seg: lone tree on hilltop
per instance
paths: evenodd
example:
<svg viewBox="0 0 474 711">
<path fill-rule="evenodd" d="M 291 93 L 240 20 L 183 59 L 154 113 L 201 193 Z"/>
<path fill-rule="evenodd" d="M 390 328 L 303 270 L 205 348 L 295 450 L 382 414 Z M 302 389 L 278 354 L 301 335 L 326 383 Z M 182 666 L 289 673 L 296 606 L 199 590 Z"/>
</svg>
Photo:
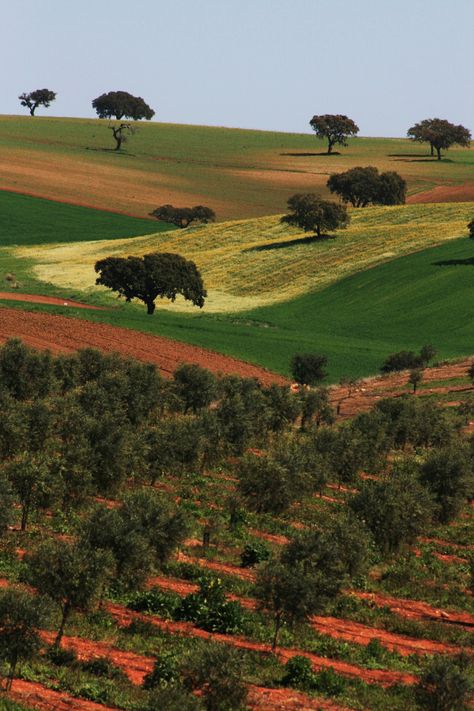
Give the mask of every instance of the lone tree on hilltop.
<svg viewBox="0 0 474 711">
<path fill-rule="evenodd" d="M 379 173 L 377 167 L 370 166 L 366 167 L 355 167 L 345 172 L 332 174 L 328 180 L 327 185 L 330 191 L 339 195 L 344 202 L 349 202 L 355 207 L 365 207 L 370 204 L 392 205 L 405 203 L 406 195 L 406 182 L 395 172 Z"/>
<path fill-rule="evenodd" d="M 176 225 L 180 228 L 186 228 L 193 222 L 197 222 L 205 224 L 215 221 L 215 213 L 211 208 L 204 206 L 184 207 L 180 208 L 167 204 L 154 209 L 150 214 L 159 220 Z"/>
<path fill-rule="evenodd" d="M 359 132 L 359 128 L 353 120 L 344 115 L 330 115 L 315 115 L 309 122 L 317 137 L 328 140 L 328 149 L 327 153 L 331 154 L 334 145 L 339 144 L 345 146 L 347 145 L 347 138 L 355 135 Z"/>
<path fill-rule="evenodd" d="M 152 315 L 155 310 L 155 301 L 158 297 L 170 299 L 173 303 L 179 293 L 186 299 L 202 309 L 207 294 L 202 278 L 194 262 L 187 260 L 179 254 L 169 253 L 150 253 L 142 257 L 130 256 L 126 258 L 116 257 L 107 257 L 95 263 L 95 271 L 100 274 L 96 280 L 96 284 L 105 286 L 125 297 L 126 301 L 130 302 L 134 297 L 146 303 L 148 315 Z"/>
<path fill-rule="evenodd" d="M 444 119 L 435 118 L 433 119 L 426 119 L 409 128 L 406 135 L 411 139 L 417 142 L 429 142 L 431 149 L 431 156 L 436 149 L 438 160 L 441 160 L 441 150 L 448 150 L 451 146 L 456 144 L 465 147 L 470 147 L 471 135 L 470 131 L 462 125 L 455 125 Z"/>
<path fill-rule="evenodd" d="M 323 230 L 333 230 L 346 227 L 350 220 L 347 210 L 345 206 L 331 201 L 322 200 L 317 194 L 311 193 L 305 194 L 296 194 L 290 197 L 287 204 L 290 212 L 282 217 L 280 222 L 292 225 L 300 228 L 307 232 L 315 232 L 318 239 L 321 235 Z"/>
<path fill-rule="evenodd" d="M 118 120 L 125 118 L 136 120 L 144 119 L 149 120 L 155 115 L 155 111 L 146 103 L 142 97 L 136 97 L 125 91 L 113 91 L 103 94 L 93 100 L 92 105 L 100 118 L 115 118 Z"/>
<path fill-rule="evenodd" d="M 39 105 L 49 109 L 50 103 L 56 99 L 56 92 L 46 89 L 38 89 L 28 93 L 24 92 L 18 97 L 20 101 L 21 105 L 28 108 L 32 117 Z"/>
</svg>

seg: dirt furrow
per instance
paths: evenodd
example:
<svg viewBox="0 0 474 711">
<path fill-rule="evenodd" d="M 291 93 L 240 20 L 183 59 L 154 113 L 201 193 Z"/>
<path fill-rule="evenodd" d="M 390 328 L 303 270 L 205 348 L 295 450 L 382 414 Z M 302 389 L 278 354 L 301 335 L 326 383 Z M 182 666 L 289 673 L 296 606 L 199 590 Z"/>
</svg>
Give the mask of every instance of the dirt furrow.
<svg viewBox="0 0 474 711">
<path fill-rule="evenodd" d="M 115 711 L 114 707 L 109 707 L 101 704 L 72 696 L 64 692 L 54 691 L 36 682 L 15 679 L 11 692 L 9 694 L 10 698 L 18 702 L 42 711 Z"/>
<path fill-rule="evenodd" d="M 164 375 L 170 375 L 183 362 L 195 363 L 216 373 L 239 375 L 245 377 L 255 377 L 266 385 L 274 383 L 287 384 L 287 380 L 281 376 L 249 363 L 202 348 L 159 336 L 155 336 L 103 323 L 99 324 L 79 319 L 39 312 L 32 312 L 1 307 L 0 312 L 0 343 L 12 337 L 20 338 L 27 344 L 42 349 L 48 349 L 55 353 L 66 353 L 87 347 L 97 348 L 105 352 L 116 352 L 124 356 L 155 364 Z"/>
<path fill-rule="evenodd" d="M 196 637 L 226 644 L 238 648 L 256 651 L 261 653 L 272 654 L 271 645 L 255 642 L 241 637 L 218 633 L 211 633 L 198 628 L 187 622 L 171 622 L 152 615 L 146 615 L 126 609 L 122 605 L 108 604 L 107 609 L 114 617 L 119 625 L 128 626 L 134 619 L 150 623 L 169 633 L 192 637 Z M 301 650 L 279 648 L 276 654 L 282 662 L 286 662 L 293 657 L 298 655 L 307 657 L 311 661 L 314 670 L 319 671 L 324 669 L 333 668 L 336 672 L 348 677 L 359 678 L 366 682 L 380 685 L 386 687 L 395 684 L 411 684 L 416 683 L 417 679 L 415 675 L 402 672 L 377 669 L 368 669 L 342 661 L 323 657 Z"/>
<path fill-rule="evenodd" d="M 435 607 L 425 602 L 394 597 L 381 593 L 376 593 L 356 591 L 351 591 L 351 594 L 361 599 L 368 600 L 376 605 L 380 607 L 387 607 L 393 612 L 408 619 L 431 620 L 439 621 L 463 627 L 472 631 L 474 627 L 474 615 L 467 612 L 449 611 Z"/>
</svg>

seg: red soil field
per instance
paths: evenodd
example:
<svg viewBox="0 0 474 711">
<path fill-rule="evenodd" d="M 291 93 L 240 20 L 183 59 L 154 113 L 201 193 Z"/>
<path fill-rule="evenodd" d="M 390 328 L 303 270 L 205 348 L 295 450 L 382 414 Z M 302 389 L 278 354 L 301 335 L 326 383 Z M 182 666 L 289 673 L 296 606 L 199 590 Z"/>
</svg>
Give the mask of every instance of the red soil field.
<svg viewBox="0 0 474 711">
<path fill-rule="evenodd" d="M 84 320 L 37 312 L 29 312 L 5 308 L 0 308 L 0 343 L 14 337 L 20 338 L 29 345 L 41 349 L 48 349 L 54 353 L 69 353 L 82 348 L 93 347 L 109 353 L 114 352 L 146 362 L 155 364 L 163 375 L 168 376 L 172 374 L 179 364 L 186 362 L 195 363 L 216 373 L 231 374 L 256 378 L 266 385 L 273 383 L 286 384 L 285 378 L 254 365 L 215 352 L 162 337 L 145 334 L 135 331 L 103 324 L 95 324 Z"/>
<path fill-rule="evenodd" d="M 440 185 L 430 190 L 414 194 L 408 197 L 406 202 L 410 204 L 449 202 L 465 202 L 474 201 L 474 183 L 465 183 L 465 184 L 453 186 Z"/>
<path fill-rule="evenodd" d="M 34 295 L 11 292 L 0 292 L 0 299 L 24 302 L 62 306 L 66 308 L 69 307 L 94 310 L 106 310 L 105 307 L 101 307 L 87 304 L 71 300 L 39 295 Z"/>
</svg>

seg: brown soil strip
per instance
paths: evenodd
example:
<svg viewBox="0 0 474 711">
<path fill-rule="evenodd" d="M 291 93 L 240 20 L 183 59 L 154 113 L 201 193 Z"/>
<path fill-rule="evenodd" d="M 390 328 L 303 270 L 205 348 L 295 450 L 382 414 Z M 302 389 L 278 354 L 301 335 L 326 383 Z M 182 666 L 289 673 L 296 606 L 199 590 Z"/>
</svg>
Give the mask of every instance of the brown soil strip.
<svg viewBox="0 0 474 711">
<path fill-rule="evenodd" d="M 344 707 L 334 702 L 320 698 L 311 698 L 291 689 L 273 689 L 255 686 L 251 686 L 247 703 L 252 710 L 259 711 L 351 711 L 346 707 Z"/>
<path fill-rule="evenodd" d="M 106 308 L 93 305 L 86 304 L 72 300 L 40 295 L 33 295 L 14 292 L 0 292 L 0 299 L 15 301 L 34 303 L 55 305 L 59 306 L 75 308 L 95 310 L 107 310 Z"/>
<path fill-rule="evenodd" d="M 395 633 L 391 633 L 384 630 L 348 620 L 327 616 L 311 616 L 311 626 L 318 632 L 336 639 L 340 639 L 367 647 L 371 640 L 376 639 L 385 647 L 404 656 L 415 654 L 419 655 L 448 653 L 453 654 L 461 652 L 461 647 L 450 644 L 424 639 L 415 638 Z M 161 576 L 155 576 L 148 581 L 149 586 L 155 585 L 165 590 L 171 591 L 183 596 L 196 591 L 199 586 L 181 580 L 165 578 Z M 255 600 L 228 594 L 227 599 L 238 601 L 245 609 L 256 609 L 256 604 Z"/>
<path fill-rule="evenodd" d="M 437 545 L 441 547 L 455 548 L 462 550 L 474 550 L 474 545 L 465 545 L 457 543 L 436 538 L 419 537 L 418 539 L 420 543 L 431 544 Z"/>
<path fill-rule="evenodd" d="M 443 554 L 436 551 L 431 551 L 433 556 L 442 562 L 449 564 L 459 564 L 463 565 L 468 563 L 467 559 L 459 556 L 447 554 Z M 416 557 L 420 557 L 422 555 L 422 551 L 417 548 L 411 548 L 412 552 L 414 553 Z"/>
<path fill-rule="evenodd" d="M 352 621 L 331 617 L 315 616 L 311 618 L 311 626 L 319 632 L 335 639 L 342 639 L 360 645 L 366 646 L 374 639 L 378 640 L 383 646 L 404 656 L 408 656 L 412 654 L 425 655 L 449 653 L 454 654 L 461 652 L 462 648 L 454 645 L 423 639 L 414 638 L 371 627 Z"/>
<path fill-rule="evenodd" d="M 474 201 L 474 183 L 466 183 L 461 185 L 453 186 L 440 185 L 430 190 L 414 194 L 407 198 L 407 204 L 431 203 L 448 202 L 465 202 Z"/>
<path fill-rule="evenodd" d="M 380 593 L 361 592 L 357 591 L 351 591 L 351 594 L 361 599 L 368 600 L 376 605 L 380 607 L 388 607 L 392 612 L 408 619 L 439 621 L 454 625 L 458 625 L 471 631 L 474 629 L 474 615 L 467 612 L 449 611 L 435 607 L 427 603 L 419 601 L 394 597 Z"/>
<path fill-rule="evenodd" d="M 253 582 L 255 579 L 255 573 L 249 569 L 243 568 L 230 564 L 189 556 L 183 553 L 179 553 L 177 557 L 178 562 L 192 563 L 204 568 L 210 569 L 222 574 L 228 574 Z"/>
<path fill-rule="evenodd" d="M 64 692 L 58 692 L 47 688 L 36 682 L 25 681 L 19 679 L 15 679 L 9 697 L 18 702 L 42 711 L 112 711 L 112 707 L 108 707 L 104 705 L 83 699 L 74 697 Z"/>
<path fill-rule="evenodd" d="M 0 308 L 0 343 L 12 337 L 20 338 L 29 345 L 41 349 L 48 349 L 55 353 L 70 353 L 82 348 L 93 347 L 109 353 L 113 352 L 145 362 L 154 363 L 163 375 L 170 376 L 181 363 L 195 363 L 216 373 L 231 374 L 256 378 L 266 385 L 274 383 L 285 384 L 287 381 L 283 377 L 251 364 L 215 352 L 162 337 L 150 335 L 127 329 L 104 324 L 96 324 L 80 319 L 73 319 L 59 315 Z"/>
<path fill-rule="evenodd" d="M 388 376 L 362 380 L 356 390 L 349 396 L 349 391 L 347 387 L 333 387 L 330 391 L 330 401 L 335 407 L 340 401 L 341 405 L 340 415 L 343 419 L 354 416 L 361 412 L 370 410 L 379 400 L 389 397 L 399 397 L 410 390 L 408 383 L 408 371 L 400 372 Z M 471 357 L 460 362 L 426 369 L 423 372 L 424 384 L 436 381 L 467 377 L 467 371 L 473 361 Z M 417 396 L 433 392 L 440 393 L 455 392 L 473 390 L 472 386 L 447 386 L 420 390 Z M 404 391 L 394 390 L 403 387 Z"/>
<path fill-rule="evenodd" d="M 172 634 L 181 634 L 185 636 L 206 639 L 236 647 L 268 654 L 272 653 L 270 645 L 251 641 L 241 637 L 216 633 L 210 633 L 196 627 L 190 623 L 184 622 L 172 622 L 150 615 L 146 615 L 128 610 L 119 605 L 109 604 L 106 608 L 114 617 L 119 625 L 128 626 L 134 619 L 150 623 Z M 336 672 L 348 677 L 356 677 L 366 682 L 380 685 L 386 687 L 395 684 L 414 684 L 417 680 L 415 675 L 402 672 L 376 669 L 367 669 L 348 663 L 315 655 L 301 650 L 279 648 L 276 654 L 284 664 L 295 655 L 306 656 L 312 663 L 313 669 L 318 671 L 331 668 Z"/>
</svg>

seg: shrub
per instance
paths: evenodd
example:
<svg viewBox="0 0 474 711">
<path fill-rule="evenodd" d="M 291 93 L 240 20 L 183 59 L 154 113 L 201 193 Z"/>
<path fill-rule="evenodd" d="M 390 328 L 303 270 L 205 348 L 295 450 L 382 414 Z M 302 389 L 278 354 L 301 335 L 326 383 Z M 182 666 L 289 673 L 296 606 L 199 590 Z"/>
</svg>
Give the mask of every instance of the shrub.
<svg viewBox="0 0 474 711">
<path fill-rule="evenodd" d="M 307 690 L 314 688 L 315 678 L 315 673 L 313 672 L 311 662 L 307 657 L 297 655 L 289 659 L 285 666 L 285 674 L 282 680 L 283 685 L 300 688 Z"/>
<path fill-rule="evenodd" d="M 415 690 L 417 700 L 421 707 L 430 711 L 463 711 L 470 707 L 469 701 L 474 688 L 471 675 L 472 671 L 471 663 L 466 654 L 454 658 L 448 655 L 438 655 L 431 660 L 426 667 Z"/>
<path fill-rule="evenodd" d="M 127 605 L 129 609 L 140 612 L 153 613 L 162 617 L 173 618 L 174 613 L 178 605 L 177 598 L 164 592 L 159 587 L 154 587 L 144 591 L 139 591 L 132 596 Z"/>
<path fill-rule="evenodd" d="M 176 684 L 179 680 L 179 667 L 177 659 L 173 654 L 165 653 L 156 659 L 152 671 L 144 677 L 143 687 L 148 690 L 157 688 L 158 687 L 165 687 Z"/>
<path fill-rule="evenodd" d="M 206 631 L 232 634 L 244 632 L 244 624 L 245 620 L 244 612 L 239 602 L 227 601 L 220 578 L 202 577 L 199 583 L 200 589 L 196 593 L 192 593 L 185 597 L 176 611 L 175 619 L 190 621 Z"/>
<path fill-rule="evenodd" d="M 334 671 L 335 670 L 331 667 L 313 675 L 315 676 L 314 685 L 314 689 L 325 693 L 330 696 L 336 696 L 342 694 L 346 688 L 346 683 L 344 679 Z"/>
<path fill-rule="evenodd" d="M 107 657 L 98 657 L 80 663 L 82 670 L 95 676 L 115 680 L 123 680 L 127 678 L 125 673 L 118 667 Z"/>
<path fill-rule="evenodd" d="M 53 646 L 47 649 L 45 657 L 52 663 L 57 666 L 70 666 L 77 662 L 77 656 L 76 652 L 72 649 L 68 649 L 61 647 Z"/>
<path fill-rule="evenodd" d="M 240 556 L 241 558 L 241 567 L 252 567 L 260 562 L 267 560 L 270 556 L 270 552 L 267 546 L 262 542 L 258 541 L 252 543 L 246 544 Z"/>
</svg>

